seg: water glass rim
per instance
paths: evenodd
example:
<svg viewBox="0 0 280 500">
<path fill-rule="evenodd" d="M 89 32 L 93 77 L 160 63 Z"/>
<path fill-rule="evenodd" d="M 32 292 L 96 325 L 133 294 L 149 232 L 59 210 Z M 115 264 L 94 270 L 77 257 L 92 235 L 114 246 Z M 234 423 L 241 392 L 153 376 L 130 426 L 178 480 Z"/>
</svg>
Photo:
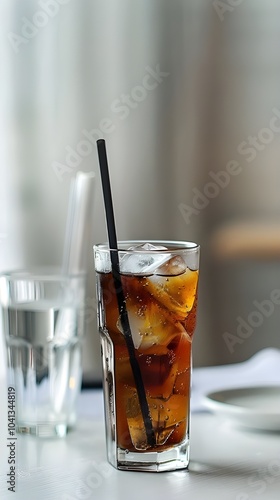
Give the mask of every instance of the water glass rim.
<svg viewBox="0 0 280 500">
<path fill-rule="evenodd" d="M 3 278 L 10 282 L 23 281 L 28 281 L 55 282 L 67 280 L 72 279 L 80 279 L 84 278 L 86 273 L 82 271 L 70 273 L 63 273 L 61 268 L 57 267 L 49 266 L 41 266 L 37 267 L 32 267 L 22 268 L 5 271 L 0 272 L 0 279 Z"/>
</svg>

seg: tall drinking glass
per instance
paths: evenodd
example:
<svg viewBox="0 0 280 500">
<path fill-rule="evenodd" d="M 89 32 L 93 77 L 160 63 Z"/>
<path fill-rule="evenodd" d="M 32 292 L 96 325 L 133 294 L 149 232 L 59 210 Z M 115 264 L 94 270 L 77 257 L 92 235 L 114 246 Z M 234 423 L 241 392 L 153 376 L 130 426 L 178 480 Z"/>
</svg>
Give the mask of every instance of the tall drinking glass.
<svg viewBox="0 0 280 500">
<path fill-rule="evenodd" d="M 134 350 L 133 356 L 138 367 L 143 384 L 153 436 L 153 442 L 149 441 L 143 411 L 143 403 L 138 393 L 134 367 L 123 330 L 116 286 L 112 272 L 111 259 L 112 250 L 106 245 L 95 245 L 94 250 L 97 279 L 98 316 L 102 355 L 104 386 L 107 453 L 109 462 L 116 468 L 125 470 L 164 471 L 187 468 L 189 461 L 189 413 L 192 340 L 196 322 L 197 293 L 199 269 L 199 245 L 189 242 L 153 241 L 149 244 L 142 241 L 126 241 L 118 243 L 121 285 L 123 290 Z"/>
</svg>

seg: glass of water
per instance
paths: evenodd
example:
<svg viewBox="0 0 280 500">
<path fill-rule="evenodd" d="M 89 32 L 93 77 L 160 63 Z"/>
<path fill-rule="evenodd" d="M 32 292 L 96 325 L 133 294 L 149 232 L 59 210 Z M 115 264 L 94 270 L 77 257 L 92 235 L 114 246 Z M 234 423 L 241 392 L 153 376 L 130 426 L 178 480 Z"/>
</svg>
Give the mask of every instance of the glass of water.
<svg viewBox="0 0 280 500">
<path fill-rule="evenodd" d="M 76 401 L 81 385 L 82 372 L 81 351 L 84 324 L 85 274 L 63 275 L 51 269 L 11 271 L 0 275 L 0 298 L 2 329 L 6 340 L 8 385 L 15 388 L 16 431 L 22 433 L 45 437 L 65 436 L 69 428 L 75 424 L 76 416 Z"/>
</svg>

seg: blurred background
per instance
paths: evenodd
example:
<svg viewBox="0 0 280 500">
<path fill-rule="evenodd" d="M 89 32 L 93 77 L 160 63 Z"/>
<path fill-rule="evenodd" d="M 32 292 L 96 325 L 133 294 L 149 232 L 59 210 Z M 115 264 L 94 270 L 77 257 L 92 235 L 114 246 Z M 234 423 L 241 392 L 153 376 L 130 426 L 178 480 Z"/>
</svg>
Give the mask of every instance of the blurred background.
<svg viewBox="0 0 280 500">
<path fill-rule="evenodd" d="M 61 264 L 70 184 L 78 170 L 97 173 L 91 238 L 93 244 L 107 239 L 95 142 L 100 136 L 106 139 L 110 166 L 118 235 L 120 239 L 177 239 L 198 241 L 202 248 L 198 324 L 194 344 L 194 366 L 230 363 L 245 360 L 263 347 L 279 347 L 280 304 L 268 306 L 273 290 L 280 288 L 280 170 L 279 166 L 280 148 L 280 3 L 276 0 L 137 0 L 2 0 L 0 4 L 0 135 L 0 271 L 32 264 Z M 85 337 L 84 362 L 84 379 L 89 382 L 100 379 L 99 342 L 96 324 L 93 258 L 89 250 L 87 304 L 92 313 Z"/>
</svg>

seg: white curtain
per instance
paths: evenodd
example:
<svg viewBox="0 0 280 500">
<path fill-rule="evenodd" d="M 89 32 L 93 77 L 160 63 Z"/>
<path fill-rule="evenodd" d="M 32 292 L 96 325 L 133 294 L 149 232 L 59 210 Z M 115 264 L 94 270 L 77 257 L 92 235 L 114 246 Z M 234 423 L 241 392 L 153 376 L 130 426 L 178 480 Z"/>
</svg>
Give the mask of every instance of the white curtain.
<svg viewBox="0 0 280 500">
<path fill-rule="evenodd" d="M 61 264 L 70 181 L 79 169 L 97 173 L 93 243 L 106 239 L 105 221 L 94 141 L 101 135 L 106 138 L 119 239 L 196 239 L 202 246 L 202 265 L 199 319 L 195 343 L 195 364 L 232 361 L 237 358 L 228 354 L 222 339 L 224 329 L 233 328 L 237 311 L 229 306 L 219 288 L 221 267 L 212 265 L 208 243 L 213 229 L 222 222 L 237 216 L 279 213 L 279 171 L 276 160 L 279 147 L 278 138 L 251 169 L 247 168 L 207 208 L 189 216 L 188 207 L 193 205 L 194 190 L 202 191 L 209 180 L 209 172 L 223 170 L 228 161 L 236 157 L 236 146 L 250 134 L 265 126 L 272 109 L 278 103 L 279 71 L 277 49 L 280 30 L 278 19 L 280 7 L 276 0 L 247 0 L 224 12 L 224 21 L 220 18 L 211 0 L 28 0 L 0 0 L 1 53 L 0 106 L 0 162 L 1 174 L 0 203 L 2 208 L 0 233 L 5 233 L 0 242 L 0 269 L 31 264 Z M 86 332 L 85 375 L 100 376 L 99 353 L 96 325 L 94 320 Z M 89 259 L 89 302 L 94 295 L 93 261 Z M 221 308 L 229 310 L 230 324 L 218 320 Z M 244 351 L 235 355 L 243 357 L 254 350 L 253 340 Z M 245 293 L 248 307 L 252 290 Z"/>
</svg>

